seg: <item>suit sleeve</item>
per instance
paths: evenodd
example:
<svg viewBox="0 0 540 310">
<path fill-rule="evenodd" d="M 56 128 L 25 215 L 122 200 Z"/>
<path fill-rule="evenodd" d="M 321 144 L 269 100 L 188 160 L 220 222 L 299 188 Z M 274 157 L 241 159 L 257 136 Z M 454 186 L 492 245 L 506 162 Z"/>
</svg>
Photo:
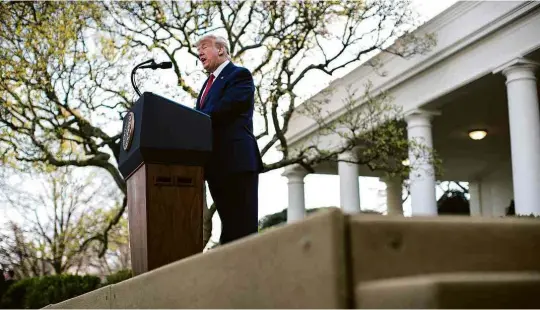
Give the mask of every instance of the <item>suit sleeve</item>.
<svg viewBox="0 0 540 310">
<path fill-rule="evenodd" d="M 226 88 L 222 97 L 214 106 L 210 114 L 213 121 L 218 124 L 224 124 L 229 122 L 239 115 L 249 110 L 254 103 L 254 91 L 255 91 L 253 79 L 251 74 L 248 69 L 243 68 L 236 73 L 231 82 Z"/>
</svg>

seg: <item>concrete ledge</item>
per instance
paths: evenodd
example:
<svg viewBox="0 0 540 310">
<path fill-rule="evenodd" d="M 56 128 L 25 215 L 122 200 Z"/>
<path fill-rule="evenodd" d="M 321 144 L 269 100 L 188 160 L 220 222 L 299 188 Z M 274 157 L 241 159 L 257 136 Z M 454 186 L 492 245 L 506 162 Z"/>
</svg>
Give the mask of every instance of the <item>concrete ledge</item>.
<svg viewBox="0 0 540 310">
<path fill-rule="evenodd" d="M 110 309 L 112 304 L 111 291 L 111 286 L 106 286 L 76 297 L 66 301 L 45 307 L 45 308 L 50 309 Z"/>
<path fill-rule="evenodd" d="M 345 249 L 345 216 L 337 209 L 318 212 L 310 216 L 304 221 L 270 230 L 174 263 L 111 286 L 111 308 L 346 308 L 349 299 L 346 282 Z M 62 306 L 72 308 L 88 308 L 88 304 L 81 303 L 81 298 L 90 300 L 85 295 L 62 303 Z"/>
<path fill-rule="evenodd" d="M 507 307 L 518 308 L 540 307 L 538 302 L 527 297 L 537 297 L 540 290 L 540 221 L 536 219 L 510 218 L 438 217 L 416 217 L 410 218 L 366 215 L 346 216 L 338 209 L 328 209 L 312 214 L 302 221 L 278 227 L 202 254 L 193 256 L 133 278 L 46 308 L 289 308 L 503 308 Z"/>
<path fill-rule="evenodd" d="M 540 271 L 540 223 L 539 219 L 505 218 L 483 218 L 442 216 L 436 217 L 415 217 L 409 218 L 385 216 L 372 216 L 361 215 L 350 218 L 350 248 L 352 281 L 356 283 L 382 279 L 439 273 L 462 272 L 521 271 Z"/>
<path fill-rule="evenodd" d="M 437 274 L 382 280 L 368 281 L 358 285 L 355 292 L 356 308 L 400 309 L 460 309 L 483 308 L 540 308 L 540 300 L 537 295 L 540 291 L 540 273 L 513 272 L 469 273 Z"/>
</svg>

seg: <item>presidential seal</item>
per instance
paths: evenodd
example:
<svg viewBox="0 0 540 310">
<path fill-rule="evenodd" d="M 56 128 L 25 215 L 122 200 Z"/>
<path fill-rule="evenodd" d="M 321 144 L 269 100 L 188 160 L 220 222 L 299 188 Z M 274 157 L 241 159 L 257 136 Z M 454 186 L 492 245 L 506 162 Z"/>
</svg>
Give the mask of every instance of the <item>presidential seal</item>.
<svg viewBox="0 0 540 310">
<path fill-rule="evenodd" d="M 129 112 L 124 119 L 123 130 L 122 146 L 124 150 L 125 151 L 126 151 L 130 148 L 132 141 L 134 133 L 134 127 L 135 123 L 134 114 L 133 112 Z"/>
</svg>

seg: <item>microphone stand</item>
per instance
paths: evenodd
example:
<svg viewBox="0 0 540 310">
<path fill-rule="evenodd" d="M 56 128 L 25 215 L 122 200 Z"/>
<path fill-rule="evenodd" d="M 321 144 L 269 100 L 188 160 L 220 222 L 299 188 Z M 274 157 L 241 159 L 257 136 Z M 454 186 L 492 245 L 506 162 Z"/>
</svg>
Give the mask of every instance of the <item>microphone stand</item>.
<svg viewBox="0 0 540 310">
<path fill-rule="evenodd" d="M 136 84 L 135 80 L 135 76 L 136 70 L 140 68 L 142 66 L 149 63 L 155 63 L 153 59 L 151 59 L 141 63 L 134 67 L 131 73 L 131 82 L 133 87 L 138 95 L 141 96 L 141 94 Z"/>
<path fill-rule="evenodd" d="M 152 59 L 150 59 L 139 64 L 132 70 L 131 75 L 131 82 L 133 87 L 138 95 L 141 96 L 141 94 L 135 82 L 135 76 L 136 70 L 141 68 L 148 69 L 156 70 L 157 69 L 167 69 L 172 68 L 172 62 L 163 62 L 158 64 Z M 148 65 L 146 64 L 151 63 Z"/>
</svg>

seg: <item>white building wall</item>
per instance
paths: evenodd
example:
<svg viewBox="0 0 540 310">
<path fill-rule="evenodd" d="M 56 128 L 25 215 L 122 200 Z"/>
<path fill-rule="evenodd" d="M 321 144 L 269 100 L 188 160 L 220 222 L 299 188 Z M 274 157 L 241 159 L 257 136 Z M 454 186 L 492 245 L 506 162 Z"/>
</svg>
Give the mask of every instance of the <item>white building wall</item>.
<svg viewBox="0 0 540 310">
<path fill-rule="evenodd" d="M 377 74 L 370 66 L 361 66 L 342 78 L 336 80 L 328 87 L 336 92 L 329 96 L 321 92 L 309 100 L 320 101 L 326 98 L 330 101 L 325 110 L 325 114 L 337 116 L 345 112 L 342 101 L 346 94 L 345 87 L 352 84 L 361 89 L 369 81 L 373 83 L 373 92 L 390 91 L 395 103 L 399 104 L 405 111 L 417 108 L 481 77 L 492 73 L 493 69 L 515 57 L 523 55 L 539 47 L 538 30 L 540 26 L 540 11 L 536 9 L 540 4 L 535 2 L 500 1 L 499 2 L 483 1 L 479 2 L 460 2 L 444 13 L 419 29 L 419 33 L 433 32 L 437 34 L 438 41 L 435 49 L 426 55 L 418 55 L 411 60 L 385 54 L 378 56 L 384 64 L 381 69 L 386 75 Z M 291 145 L 317 130 L 317 122 L 301 113 L 295 113 L 292 118 L 286 135 Z M 298 106 L 298 112 L 302 111 L 302 106 Z M 513 44 L 508 44 L 510 39 Z"/>
<path fill-rule="evenodd" d="M 478 216 L 482 216 L 482 210 L 481 189 L 481 181 L 470 181 L 469 184 L 469 197 L 470 195 L 469 203 L 470 215 L 475 217 Z"/>
<path fill-rule="evenodd" d="M 482 178 L 479 183 L 480 201 L 480 208 L 482 216 L 500 217 L 505 215 L 506 209 L 510 204 L 510 203 L 513 198 L 512 173 L 510 161 L 508 161 Z"/>
</svg>

